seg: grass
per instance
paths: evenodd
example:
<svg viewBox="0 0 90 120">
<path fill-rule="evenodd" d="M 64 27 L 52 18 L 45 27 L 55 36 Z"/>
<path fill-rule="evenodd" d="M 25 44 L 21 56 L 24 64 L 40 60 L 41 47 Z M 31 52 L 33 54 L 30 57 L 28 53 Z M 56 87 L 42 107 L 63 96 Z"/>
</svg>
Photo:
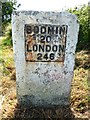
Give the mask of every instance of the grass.
<svg viewBox="0 0 90 120">
<path fill-rule="evenodd" d="M 66 115 L 69 114 L 67 115 L 73 114 L 74 116 L 73 120 L 76 118 L 75 120 L 78 120 L 78 118 L 81 118 L 85 120 L 85 118 L 88 118 L 88 102 L 90 99 L 88 96 L 88 72 L 90 69 L 89 62 L 90 64 L 89 56 L 89 52 L 87 51 L 81 51 L 76 53 L 76 59 L 74 73 L 74 77 L 72 83 L 71 100 L 71 105 L 69 110 L 69 108 L 62 110 L 57 108 L 57 109 L 43 109 L 38 108 L 38 109 L 32 107 L 28 110 L 25 108 L 21 108 L 18 104 L 16 94 L 16 74 L 14 65 L 13 50 L 11 45 L 7 43 L 11 43 L 9 42 L 6 43 L 8 44 L 5 44 L 6 38 L 2 38 L 0 41 L 0 67 L 2 83 L 0 85 L 0 90 L 2 106 L 2 118 L 10 119 L 13 118 L 16 120 L 16 118 L 21 117 L 21 118 L 30 117 L 30 119 L 38 118 L 41 119 L 48 119 L 53 120 L 54 116 L 57 119 L 64 120 L 63 117 L 63 113 L 66 112 L 65 116 Z"/>
</svg>

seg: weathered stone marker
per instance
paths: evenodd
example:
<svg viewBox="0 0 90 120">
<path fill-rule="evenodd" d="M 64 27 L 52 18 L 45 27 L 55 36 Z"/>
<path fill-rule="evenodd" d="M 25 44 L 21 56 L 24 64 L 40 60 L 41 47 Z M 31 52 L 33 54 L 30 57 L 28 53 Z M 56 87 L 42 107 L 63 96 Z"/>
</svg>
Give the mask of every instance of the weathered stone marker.
<svg viewBox="0 0 90 120">
<path fill-rule="evenodd" d="M 17 93 L 19 102 L 22 106 L 22 104 L 26 106 L 35 105 L 33 106 L 51 107 L 56 106 L 69 105 L 70 101 L 69 100 L 70 97 L 71 83 L 73 76 L 75 52 L 78 37 L 79 25 L 76 16 L 71 14 L 67 12 L 47 12 L 27 11 L 23 11 L 19 12 L 17 11 L 13 13 L 12 20 L 12 29 L 13 43 L 15 58 L 16 71 L 17 83 Z"/>
</svg>

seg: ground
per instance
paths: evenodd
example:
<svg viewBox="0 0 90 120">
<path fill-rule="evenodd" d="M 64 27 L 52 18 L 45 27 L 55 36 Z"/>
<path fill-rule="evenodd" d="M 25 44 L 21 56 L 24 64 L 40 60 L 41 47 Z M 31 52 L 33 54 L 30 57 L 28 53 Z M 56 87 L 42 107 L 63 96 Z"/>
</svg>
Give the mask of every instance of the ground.
<svg viewBox="0 0 90 120">
<path fill-rule="evenodd" d="M 46 120 L 48 119 L 53 120 L 53 119 L 60 120 L 67 120 L 67 118 L 74 120 L 74 119 L 77 120 L 82 119 L 80 120 L 85 120 L 89 118 L 89 112 L 88 107 L 90 99 L 88 96 L 88 91 L 89 77 L 90 63 L 89 54 L 88 50 L 82 50 L 78 52 L 76 52 L 75 66 L 74 71 L 74 77 L 72 82 L 71 97 L 71 104 L 69 107 L 61 109 L 62 108 L 55 108 L 51 109 L 51 108 L 46 109 L 42 108 L 33 108 L 32 106 L 28 109 L 20 107 L 18 104 L 16 94 L 16 76 L 15 67 L 14 63 L 13 50 L 12 46 L 6 45 L 5 46 L 5 42 L 3 46 L 2 42 L 0 42 L 0 77 L 2 81 L 0 84 L 0 110 L 1 118 L 2 120 L 7 119 L 5 120 L 16 119 L 14 120 L 20 119 L 18 120 L 25 119 L 36 119 L 34 118 L 41 120 L 45 119 Z"/>
</svg>

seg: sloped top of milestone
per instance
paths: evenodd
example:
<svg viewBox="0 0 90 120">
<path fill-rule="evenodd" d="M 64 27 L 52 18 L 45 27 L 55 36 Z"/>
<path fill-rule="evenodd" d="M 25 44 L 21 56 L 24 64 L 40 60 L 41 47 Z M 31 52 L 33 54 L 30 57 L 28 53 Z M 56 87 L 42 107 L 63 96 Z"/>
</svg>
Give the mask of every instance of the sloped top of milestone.
<svg viewBox="0 0 90 120">
<path fill-rule="evenodd" d="M 27 11 L 22 11 L 24 10 L 20 11 L 13 11 L 13 15 L 17 15 L 18 16 L 22 14 L 25 15 L 35 16 L 42 15 L 42 16 L 46 15 L 44 16 L 48 15 L 51 17 L 52 16 L 57 16 L 61 17 L 66 16 L 69 18 L 69 17 L 77 21 L 78 22 L 77 16 L 74 14 L 72 14 L 66 11 L 64 12 L 48 11 L 31 11 L 33 10 Z M 49 16 L 47 16 L 47 17 L 48 17 Z"/>
</svg>

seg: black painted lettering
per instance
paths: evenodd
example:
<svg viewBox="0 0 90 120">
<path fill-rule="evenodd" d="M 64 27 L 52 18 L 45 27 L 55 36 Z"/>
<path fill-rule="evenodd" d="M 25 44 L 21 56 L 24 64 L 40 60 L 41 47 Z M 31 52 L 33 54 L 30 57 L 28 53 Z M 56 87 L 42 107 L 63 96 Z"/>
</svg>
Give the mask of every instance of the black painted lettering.
<svg viewBox="0 0 90 120">
<path fill-rule="evenodd" d="M 63 35 L 67 33 L 67 27 L 68 26 L 62 25 L 59 30 L 59 34 Z"/>
<path fill-rule="evenodd" d="M 59 45 L 59 52 L 65 52 L 65 46 L 63 45 Z"/>
<path fill-rule="evenodd" d="M 30 49 L 29 44 L 27 44 L 27 52 L 32 52 L 31 47 Z"/>
<path fill-rule="evenodd" d="M 55 56 L 54 52 L 53 54 L 52 52 L 50 55 L 50 60 L 54 60 Z"/>
<path fill-rule="evenodd" d="M 45 34 L 46 32 L 46 27 L 45 26 L 41 26 L 41 34 Z"/>
<path fill-rule="evenodd" d="M 39 52 L 44 52 L 44 45 L 39 45 Z"/>
<path fill-rule="evenodd" d="M 49 26 L 48 29 L 48 34 L 54 34 L 54 26 Z"/>
<path fill-rule="evenodd" d="M 51 46 L 50 45 L 46 45 L 46 52 L 50 52 L 51 50 Z"/>
<path fill-rule="evenodd" d="M 43 54 L 39 53 L 37 55 L 37 60 L 42 60 L 42 55 Z"/>
<path fill-rule="evenodd" d="M 52 47 L 52 51 L 55 52 L 57 52 L 57 47 L 58 49 L 57 45 L 53 45 Z"/>
<path fill-rule="evenodd" d="M 40 38 L 40 42 L 43 43 L 45 43 L 45 36 L 41 36 Z"/>
<path fill-rule="evenodd" d="M 33 57 L 34 61 L 37 61 L 42 62 L 46 61 L 46 62 L 50 61 L 52 62 L 55 61 L 59 61 L 59 57 L 63 57 L 64 59 L 65 51 L 66 44 L 67 30 L 68 26 L 66 25 L 61 25 L 63 26 L 57 25 L 53 25 L 45 24 L 47 25 L 41 24 L 43 25 L 34 24 L 36 25 L 26 24 L 25 27 L 26 41 L 25 45 L 26 49 L 26 55 L 27 59 L 31 61 L 33 61 L 31 58 L 28 59 L 27 54 L 27 53 L 31 52 L 33 54 L 34 58 Z"/>
<path fill-rule="evenodd" d="M 47 60 L 48 58 L 48 53 L 47 53 L 42 57 Z"/>
<path fill-rule="evenodd" d="M 36 52 L 38 51 L 38 47 L 35 43 L 33 46 L 33 51 Z"/>
<path fill-rule="evenodd" d="M 26 28 L 27 34 L 31 34 L 32 32 L 32 27 L 30 26 L 26 26 Z"/>
<path fill-rule="evenodd" d="M 58 27 L 56 25 L 56 30 L 55 31 L 57 35 L 58 33 Z"/>
<path fill-rule="evenodd" d="M 46 36 L 46 41 L 47 43 L 51 42 L 51 36 Z"/>
<path fill-rule="evenodd" d="M 34 26 L 34 33 L 37 34 L 39 33 L 39 26 Z"/>
</svg>

